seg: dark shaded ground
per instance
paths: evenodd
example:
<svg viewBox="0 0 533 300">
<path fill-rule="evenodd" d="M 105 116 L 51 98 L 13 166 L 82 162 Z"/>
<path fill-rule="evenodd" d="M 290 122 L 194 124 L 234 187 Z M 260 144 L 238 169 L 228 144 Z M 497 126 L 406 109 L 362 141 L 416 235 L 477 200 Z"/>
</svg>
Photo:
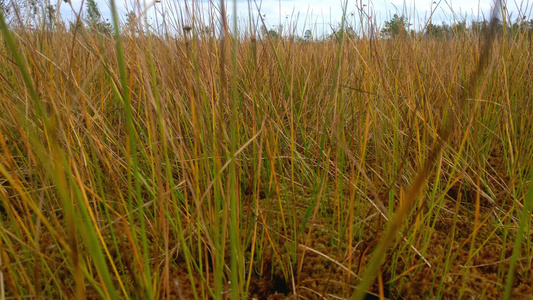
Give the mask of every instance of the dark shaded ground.
<svg viewBox="0 0 533 300">
<path fill-rule="evenodd" d="M 498 224 L 494 212 L 494 204 L 481 200 L 479 222 L 484 222 L 474 236 L 474 210 L 476 191 L 457 185 L 448 191 L 440 215 L 431 220 L 435 227 L 421 230 L 416 248 L 423 252 L 427 263 L 412 251 L 401 238 L 389 253 L 381 271 L 381 278 L 375 282 L 367 299 L 379 299 L 379 295 L 391 299 L 424 299 L 436 297 L 447 299 L 456 299 L 460 296 L 469 299 L 498 299 L 502 297 L 510 260 L 514 238 L 510 232 L 506 240 L 501 230 L 494 230 Z M 299 244 L 296 258 L 288 255 L 293 244 L 289 237 L 295 233 L 290 229 L 282 233 L 275 230 L 281 228 L 279 219 L 271 218 L 268 226 L 259 221 L 277 239 L 277 244 L 265 243 L 261 263 L 256 262 L 249 286 L 249 298 L 254 299 L 350 299 L 358 282 L 357 276 L 361 275 L 379 240 L 379 231 L 374 228 L 384 227 L 384 222 L 376 217 L 367 222 L 368 227 L 366 235 L 352 241 L 352 247 L 349 251 L 347 241 L 339 239 L 337 232 L 329 229 L 328 213 L 318 213 L 313 223 L 310 219 L 305 229 L 299 233 Z M 533 275 L 527 261 L 522 261 L 518 266 L 512 295 L 513 299 L 533 299 Z M 176 275 L 187 283 L 186 272 Z M 297 209 L 298 215 L 304 215 L 303 207 Z M 424 243 L 422 236 L 430 236 L 428 242 Z M 456 213 L 456 201 L 462 201 Z M 302 224 L 303 218 L 298 218 L 297 224 Z M 281 258 L 274 256 L 275 252 L 280 253 Z"/>
<path fill-rule="evenodd" d="M 436 297 L 447 299 L 456 299 L 460 296 L 468 299 L 498 299 L 502 297 L 514 240 L 513 228 L 506 232 L 499 222 L 502 214 L 496 212 L 501 208 L 508 209 L 512 200 L 506 192 L 498 193 L 497 204 L 480 196 L 479 228 L 474 237 L 476 192 L 472 186 L 457 184 L 447 191 L 439 213 L 428 222 L 431 226 L 420 226 L 415 237 L 415 248 L 422 252 L 427 263 L 407 245 L 402 236 L 390 251 L 381 269 L 380 278 L 375 282 L 367 299 L 379 299 L 379 295 L 391 299 L 424 299 Z M 256 250 L 248 292 L 249 299 L 347 299 L 353 294 L 355 287 L 379 240 L 379 234 L 386 224 L 371 207 L 358 207 L 368 218 L 363 222 L 365 227 L 355 228 L 350 249 L 348 241 L 342 239 L 337 231 L 331 228 L 331 222 L 338 205 L 329 200 L 334 198 L 330 190 L 319 205 L 316 216 L 304 217 L 309 205 L 304 199 L 313 198 L 313 193 L 298 187 L 296 200 L 287 188 L 281 191 L 280 201 L 287 207 L 287 200 L 295 203 L 293 211 L 284 215 L 275 209 L 278 197 L 261 191 L 262 204 L 271 201 L 272 211 L 263 210 L 261 216 L 249 223 L 257 222 L 261 232 L 271 237 L 262 239 L 260 259 Z M 39 269 L 34 270 L 43 294 L 74 299 L 72 275 L 63 263 L 68 257 L 58 249 L 51 235 L 44 231 L 39 245 L 44 258 L 56 277 L 48 280 L 39 277 Z M 174 299 L 193 299 L 195 290 L 199 298 L 211 298 L 201 286 L 201 277 L 197 274 L 193 276 L 195 283 L 192 287 L 185 260 L 174 252 L 175 256 L 170 266 L 170 292 L 167 296 Z M 125 275 L 122 279 L 130 295 L 142 295 L 131 261 L 127 259 L 131 250 L 128 242 L 118 229 L 120 254 L 110 246 L 112 256 L 118 259 L 121 254 Z M 516 299 L 533 299 L 533 274 L 530 258 L 520 260 L 517 268 L 512 297 Z M 5 255 L 3 269 L 4 281 L 9 297 L 24 297 L 14 290 L 16 278 L 11 278 L 7 265 L 14 270 L 23 266 Z M 493 157 L 489 163 L 494 171 L 493 177 L 502 179 L 504 171 L 496 168 L 502 161 Z M 208 267 L 208 286 L 213 284 L 212 262 L 207 253 L 201 258 Z M 88 299 L 101 299 L 100 295 L 89 286 L 87 293 Z M 224 287 L 224 298 L 230 298 L 230 286 L 226 283 Z M 427 214 L 428 205 L 421 205 L 419 215 Z M 298 224 L 283 229 L 282 216 L 286 224 Z M 251 254 L 251 245 L 247 246 L 247 260 Z M 414 217 L 409 223 L 411 230 L 416 223 Z M 495 186 L 506 183 L 495 180 L 491 183 Z M 148 233 L 153 245 L 157 244 L 153 235 Z M 61 292 L 49 290 L 58 286 L 62 287 Z M 118 222 L 114 228 L 121 228 Z M 112 239 L 109 233 L 105 239 Z M 244 191 L 245 198 L 250 196 Z"/>
</svg>

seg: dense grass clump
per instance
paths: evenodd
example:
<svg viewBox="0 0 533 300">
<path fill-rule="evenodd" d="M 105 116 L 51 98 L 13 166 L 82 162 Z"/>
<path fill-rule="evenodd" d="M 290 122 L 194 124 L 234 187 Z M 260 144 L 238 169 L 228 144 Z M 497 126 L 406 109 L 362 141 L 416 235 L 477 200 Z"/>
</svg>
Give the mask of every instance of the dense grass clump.
<svg viewBox="0 0 533 300">
<path fill-rule="evenodd" d="M 116 21 L 114 35 L 81 26 L 74 30 L 0 24 L 0 264 L 0 298 L 185 298 L 352 298 L 358 291 L 386 298 L 519 297 L 533 293 L 531 210 L 533 191 L 530 181 L 533 160 L 532 43 L 531 31 L 489 25 L 486 33 L 468 29 L 445 38 L 413 33 L 384 37 L 375 32 L 336 34 L 334 39 L 310 41 L 269 33 L 250 35 L 253 30 L 232 28 L 218 17 L 209 20 L 212 30 L 206 30 L 185 10 L 174 24 L 180 35 L 156 34 L 131 19 L 121 32 Z"/>
</svg>

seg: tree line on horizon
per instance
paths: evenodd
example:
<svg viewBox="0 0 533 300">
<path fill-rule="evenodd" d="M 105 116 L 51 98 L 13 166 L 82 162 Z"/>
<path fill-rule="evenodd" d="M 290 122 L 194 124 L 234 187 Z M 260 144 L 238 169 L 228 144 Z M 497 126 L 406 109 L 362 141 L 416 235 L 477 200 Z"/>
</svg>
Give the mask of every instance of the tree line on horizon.
<svg viewBox="0 0 533 300">
<path fill-rule="evenodd" d="M 410 25 L 406 17 L 395 14 L 389 21 L 385 21 L 384 26 L 381 30 L 381 34 L 385 37 L 396 37 L 401 35 L 412 36 L 421 35 L 425 37 L 444 38 L 454 38 L 463 36 L 469 33 L 474 33 L 478 35 L 484 36 L 488 33 L 490 22 L 487 20 L 472 20 L 469 25 L 466 20 L 463 20 L 450 25 L 443 21 L 440 25 L 429 22 L 427 23 L 423 30 L 417 32 L 413 30 L 409 30 Z M 504 23 L 500 18 L 496 19 L 496 33 L 501 34 L 506 30 L 512 35 L 527 31 L 530 36 L 533 31 L 533 19 L 527 20 L 525 16 L 523 16 L 512 23 L 506 22 Z"/>
<path fill-rule="evenodd" d="M 382 27 L 367 35 L 386 39 L 400 37 L 419 37 L 443 39 L 454 39 L 474 34 L 483 36 L 489 31 L 489 20 L 473 20 L 469 22 L 463 20 L 449 24 L 445 22 L 437 24 L 430 21 L 420 30 L 411 29 L 411 25 L 408 18 L 402 15 L 394 14 L 390 20 L 384 22 Z M 56 5 L 51 4 L 45 0 L 34 0 L 22 1 L 15 8 L 11 5 L 10 0 L 0 0 L 0 9 L 5 18 L 26 27 L 31 26 L 51 31 L 55 30 L 57 26 L 65 26 L 62 20 L 57 19 L 58 14 Z M 272 26 L 269 30 L 265 25 L 260 26 L 258 34 L 263 40 L 270 38 L 275 40 L 284 39 L 289 39 L 299 42 L 337 41 L 344 35 L 353 40 L 361 38 L 352 25 L 346 24 L 343 31 L 342 27 L 339 23 L 336 27 L 332 26 L 330 32 L 319 36 L 310 29 L 306 29 L 302 35 L 291 34 L 292 30 L 286 30 L 283 25 Z M 112 34 L 114 28 L 108 19 L 104 19 L 95 0 L 86 0 L 84 14 L 77 20 L 68 22 L 68 31 L 80 30 L 83 25 L 89 32 L 96 32 L 104 34 Z M 531 37 L 533 33 L 533 19 L 527 20 L 525 15 L 512 22 L 507 22 L 497 19 L 496 32 L 500 34 L 506 32 L 512 36 L 525 32 Z M 211 27 L 203 25 L 198 25 L 188 28 L 203 36 L 214 34 Z M 135 24 L 138 19 L 135 11 L 128 11 L 125 15 L 125 27 Z"/>
</svg>

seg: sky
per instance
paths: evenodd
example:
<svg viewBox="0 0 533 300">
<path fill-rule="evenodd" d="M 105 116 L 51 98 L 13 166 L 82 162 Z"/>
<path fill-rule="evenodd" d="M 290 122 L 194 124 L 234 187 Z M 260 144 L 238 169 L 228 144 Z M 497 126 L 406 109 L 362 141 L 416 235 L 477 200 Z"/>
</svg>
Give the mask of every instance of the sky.
<svg viewBox="0 0 533 300">
<path fill-rule="evenodd" d="M 489 19 L 490 9 L 493 4 L 492 0 L 389 0 L 269 0 L 236 0 L 238 21 L 240 25 L 248 24 L 251 7 L 253 20 L 257 23 L 261 22 L 260 15 L 268 29 L 276 28 L 280 24 L 285 28 L 296 28 L 295 33 L 300 36 L 308 29 L 320 33 L 329 32 L 341 24 L 343 13 L 343 7 L 346 7 L 347 24 L 357 30 L 360 25 L 360 13 L 371 17 L 379 26 L 383 26 L 383 22 L 390 19 L 395 14 L 406 16 L 411 24 L 411 29 L 420 30 L 431 16 L 433 24 L 453 23 L 454 18 L 459 20 L 475 18 L 479 16 Z M 185 12 L 187 7 L 192 11 L 191 0 L 161 0 L 161 4 L 152 1 L 140 2 L 141 7 L 149 6 L 145 11 L 151 24 L 160 24 L 163 14 L 168 19 L 178 20 Z M 529 4 L 526 0 L 511 0 L 505 5 L 513 21 L 519 16 L 519 11 L 529 19 L 533 18 L 531 11 L 533 3 Z M 207 19 L 208 11 L 218 14 L 219 0 L 196 0 L 195 11 L 202 11 L 203 16 Z M 72 11 L 73 7 L 78 12 L 84 0 L 71 0 L 72 8 L 69 4 L 59 0 L 50 0 L 60 2 L 60 13 L 64 19 L 71 19 L 75 16 Z M 134 0 L 115 0 L 121 18 L 136 5 Z M 96 0 L 104 19 L 112 20 L 108 0 Z M 227 12 L 230 17 L 233 13 L 233 1 L 227 1 Z"/>
</svg>

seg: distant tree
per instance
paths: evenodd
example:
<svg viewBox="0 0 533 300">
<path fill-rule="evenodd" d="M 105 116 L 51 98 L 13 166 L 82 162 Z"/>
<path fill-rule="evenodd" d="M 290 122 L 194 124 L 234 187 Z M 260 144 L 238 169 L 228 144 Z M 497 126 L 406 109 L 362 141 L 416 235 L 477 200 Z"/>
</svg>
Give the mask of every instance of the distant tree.
<svg viewBox="0 0 533 300">
<path fill-rule="evenodd" d="M 281 36 L 280 35 L 278 32 L 279 28 L 278 26 L 278 30 L 277 30 L 273 28 L 269 30 L 264 26 L 262 26 L 261 29 L 261 33 L 263 40 L 268 40 L 269 36 L 273 39 L 277 39 Z M 281 28 L 281 25 L 280 26 Z"/>
<path fill-rule="evenodd" d="M 279 35 L 278 31 L 274 29 L 271 29 L 268 31 L 268 35 L 273 39 L 278 39 L 280 35 Z"/>
<path fill-rule="evenodd" d="M 90 28 L 92 30 L 106 34 L 111 34 L 112 30 L 111 24 L 107 22 L 102 20 L 101 14 L 97 4 L 95 0 L 87 0 L 87 14 L 88 16 L 87 21 Z"/>
<path fill-rule="evenodd" d="M 407 33 L 407 26 L 409 25 L 407 21 L 406 17 L 402 16 L 400 17 L 396 14 L 394 14 L 393 18 L 389 21 L 385 21 L 385 25 L 383 29 L 382 28 L 381 33 L 388 37 L 395 37 L 399 35 Z"/>
<path fill-rule="evenodd" d="M 466 34 L 467 30 L 466 23 L 466 21 L 461 21 L 463 22 L 458 22 L 454 24 L 450 27 L 450 33 L 455 36 L 456 39 Z"/>
<path fill-rule="evenodd" d="M 436 25 L 432 23 L 429 23 L 426 27 L 424 33 L 424 34 L 427 38 L 431 37 L 436 38 L 447 38 L 451 36 L 451 27 L 445 23 L 442 23 L 442 25 Z"/>
<path fill-rule="evenodd" d="M 125 24 L 125 30 L 128 31 L 129 31 L 131 27 L 132 29 L 135 33 L 136 29 L 138 20 L 136 13 L 133 11 L 128 11 L 125 16 L 126 17 Z"/>
<path fill-rule="evenodd" d="M 504 25 L 501 19 L 497 18 L 496 18 L 494 22 L 494 29 L 497 34 L 499 34 L 503 33 Z M 490 20 L 486 22 L 487 24 L 487 29 L 486 27 L 487 33 L 490 29 L 491 24 Z"/>
<path fill-rule="evenodd" d="M 441 26 L 443 36 L 446 37 L 450 37 L 451 33 L 451 27 L 447 24 L 443 22 Z"/>
<path fill-rule="evenodd" d="M 88 0 L 87 3 L 87 11 L 89 22 L 94 25 L 101 21 L 101 14 L 98 7 L 97 2 L 96 4 L 95 0 Z"/>
<path fill-rule="evenodd" d="M 279 24 L 281 25 L 275 26 L 274 27 L 274 28 L 277 32 L 278 33 L 278 37 L 284 36 L 283 35 L 283 29 L 284 29 L 283 25 Z"/>
<path fill-rule="evenodd" d="M 439 26 L 432 24 L 434 23 L 428 23 L 424 31 L 424 35 L 427 37 L 429 37 L 438 36 L 439 34 L 440 29 Z"/>
<path fill-rule="evenodd" d="M 144 32 L 142 24 L 143 23 L 139 21 L 139 17 L 137 15 L 134 11 L 131 10 L 126 13 L 125 17 L 126 17 L 124 25 L 124 31 L 129 32 L 133 34 L 138 34 L 136 33 Z"/>
<path fill-rule="evenodd" d="M 347 37 L 353 40 L 357 38 L 357 36 L 353 27 L 349 26 L 344 28 L 344 30 L 343 31 L 342 26 L 340 23 L 335 30 L 334 28 L 333 31 L 329 36 L 329 39 L 332 40 L 336 41 L 340 41 L 341 37 L 341 33 L 343 33 L 344 37 Z"/>
<path fill-rule="evenodd" d="M 512 37 L 514 37 L 520 33 L 520 27 L 519 23 L 515 22 L 509 28 L 509 32 Z"/>
<path fill-rule="evenodd" d="M 520 34 L 525 33 L 529 35 L 533 32 L 533 20 L 528 21 L 524 19 L 520 20 L 516 20 L 509 28 L 509 32 L 511 36 L 513 38 L 520 35 Z"/>
<path fill-rule="evenodd" d="M 304 34 L 304 41 L 307 42 L 312 42 L 313 38 L 312 31 L 309 29 L 307 29 Z"/>
<path fill-rule="evenodd" d="M 471 26 L 472 27 L 470 27 L 473 33 L 478 36 L 486 36 L 486 35 L 488 31 L 489 25 L 488 21 L 484 20 L 482 21 L 472 21 Z"/>
<path fill-rule="evenodd" d="M 349 38 L 353 40 L 357 38 L 357 33 L 356 35 L 355 31 L 352 26 L 348 26 L 345 30 L 345 32 L 344 32 Z"/>
</svg>

